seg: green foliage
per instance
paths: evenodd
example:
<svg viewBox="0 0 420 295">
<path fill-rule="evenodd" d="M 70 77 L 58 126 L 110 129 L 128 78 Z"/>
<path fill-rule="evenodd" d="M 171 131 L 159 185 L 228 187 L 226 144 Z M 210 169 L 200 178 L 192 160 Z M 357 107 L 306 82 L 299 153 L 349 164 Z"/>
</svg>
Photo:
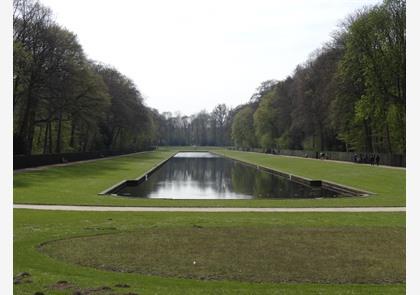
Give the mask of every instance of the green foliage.
<svg viewBox="0 0 420 295">
<path fill-rule="evenodd" d="M 276 127 L 276 117 L 278 118 L 276 111 L 273 107 L 274 99 L 274 95 L 273 91 L 263 96 L 258 108 L 254 114 L 253 119 L 254 119 L 255 133 L 258 140 L 260 146 L 264 148 L 271 148 L 275 147 L 275 143 L 276 133 L 275 135 Z"/>
<path fill-rule="evenodd" d="M 254 117 L 255 134 L 258 146 L 268 150 L 273 148 L 325 150 L 373 152 L 405 153 L 405 1 L 397 0 L 386 0 L 382 4 L 361 10 L 348 17 L 341 31 L 335 33 L 334 40 L 313 53 L 311 57 L 303 64 L 298 66 L 292 76 L 281 82 L 271 81 L 264 82 L 257 93 L 253 95 L 250 105 L 257 105 Z M 241 146 L 241 140 L 234 137 L 242 135 L 238 133 L 232 136 L 237 145 Z"/>
<path fill-rule="evenodd" d="M 158 135 L 157 137 L 159 145 L 173 145 L 171 146 L 186 145 L 215 146 L 225 146 L 230 144 L 231 122 L 233 111 L 224 104 L 219 104 L 209 113 L 204 110 L 198 113 L 188 116 L 184 116 L 179 113 L 173 114 L 167 112 L 160 115 L 156 110 L 154 113 L 154 123 L 160 127 L 157 128 Z"/>
<path fill-rule="evenodd" d="M 151 134 L 152 126 L 150 111 L 143 103 L 141 95 L 132 81 L 113 69 L 99 65 L 87 60 L 81 46 L 78 42 L 76 35 L 56 24 L 52 19 L 51 11 L 35 0 L 14 0 L 14 29 L 14 150 L 14 154 L 49 153 L 58 153 L 72 151 L 88 151 L 104 149 L 129 150 L 137 150 L 153 144 L 157 141 Z"/>
<path fill-rule="evenodd" d="M 262 82 L 247 104 L 229 110 L 224 104 L 217 105 L 212 112 L 202 111 L 189 117 L 178 114 L 160 113 L 145 106 L 141 93 L 130 79 L 113 68 L 88 61 L 74 34 L 56 24 L 52 19 L 51 11 L 36 0 L 14 0 L 14 29 L 14 154 L 46 153 L 72 151 L 88 151 L 104 149 L 137 150 L 150 145 L 235 145 L 242 148 L 261 147 L 266 150 L 277 149 L 300 149 L 372 152 L 405 153 L 405 110 L 406 90 L 405 81 L 406 5 L 404 0 L 386 0 L 382 3 L 356 12 L 348 17 L 339 31 L 335 32 L 333 40 L 314 52 L 306 62 L 297 66 L 293 74 L 282 81 L 270 80 Z"/>
<path fill-rule="evenodd" d="M 246 148 L 255 147 L 256 143 L 255 133 L 253 123 L 253 111 L 251 107 L 247 106 L 241 110 L 235 115 L 232 127 L 232 136 L 234 140 L 235 145 Z"/>
<path fill-rule="evenodd" d="M 353 142 L 347 141 L 351 145 L 364 146 L 367 151 L 397 152 L 405 153 L 405 16 L 405 1 L 393 0 L 386 1 L 382 4 L 361 12 L 345 27 L 345 42 L 346 48 L 344 56 L 341 61 L 339 74 L 341 86 L 338 91 L 337 102 L 342 111 L 343 117 L 340 121 L 343 138 L 353 138 Z M 354 80 L 357 84 L 358 91 L 347 92 Z M 353 129 L 364 129 L 356 139 L 350 134 L 357 134 Z M 349 103 L 355 107 L 345 109 L 344 105 Z"/>
</svg>

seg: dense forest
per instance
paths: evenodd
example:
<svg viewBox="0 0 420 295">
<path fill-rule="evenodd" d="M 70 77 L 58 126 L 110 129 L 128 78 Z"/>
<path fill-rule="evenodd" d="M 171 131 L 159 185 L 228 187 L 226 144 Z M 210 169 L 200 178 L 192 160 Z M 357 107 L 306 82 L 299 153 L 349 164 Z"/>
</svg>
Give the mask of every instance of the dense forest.
<svg viewBox="0 0 420 295">
<path fill-rule="evenodd" d="M 156 145 L 202 145 L 235 146 L 239 148 L 292 149 L 380 152 L 405 154 L 405 119 L 406 93 L 405 89 L 406 3 L 401 0 L 385 0 L 382 4 L 361 9 L 348 16 L 333 34 L 332 39 L 314 52 L 306 62 L 297 66 L 293 73 L 283 81 L 271 80 L 263 82 L 251 96 L 248 103 L 232 109 L 222 103 L 216 106 L 210 113 L 204 110 L 188 117 L 181 114 L 161 113 L 145 105 L 142 94 L 132 80 L 111 66 L 87 59 L 76 35 L 54 22 L 51 11 L 36 0 L 14 0 L 13 31 L 14 43 L 13 107 L 14 115 L 14 154 L 52 153 L 106 150 L 133 151 Z"/>
</svg>

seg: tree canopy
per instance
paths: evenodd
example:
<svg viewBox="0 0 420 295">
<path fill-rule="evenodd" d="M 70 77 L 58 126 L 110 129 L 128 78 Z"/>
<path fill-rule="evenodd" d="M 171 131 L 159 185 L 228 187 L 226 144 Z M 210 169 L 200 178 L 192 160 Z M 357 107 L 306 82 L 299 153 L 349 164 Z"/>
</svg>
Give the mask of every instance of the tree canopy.
<svg viewBox="0 0 420 295">
<path fill-rule="evenodd" d="M 132 80 L 112 66 L 87 59 L 76 35 L 54 22 L 51 11 L 36 0 L 14 0 L 13 30 L 13 68 L 14 154 L 21 154 L 108 150 L 132 151 L 155 145 L 201 145 L 234 146 L 242 148 L 330 150 L 399 153 L 405 153 L 405 122 L 406 88 L 405 84 L 406 4 L 404 0 L 386 0 L 382 3 L 356 11 L 345 19 L 331 40 L 315 51 L 284 80 L 264 80 L 246 104 L 232 108 L 223 103 L 217 104 L 211 112 L 204 111 L 188 116 L 177 113 L 160 112 L 145 105 L 142 93 Z"/>
<path fill-rule="evenodd" d="M 249 104 L 257 103 L 253 116 L 253 124 L 256 139 L 254 147 L 285 149 L 299 149 L 405 153 L 405 102 L 406 98 L 405 83 L 405 48 L 406 38 L 405 19 L 406 3 L 401 0 L 385 0 L 383 3 L 357 11 L 343 22 L 341 29 L 334 34 L 334 39 L 315 51 L 305 63 L 297 66 L 293 74 L 285 80 L 275 83 L 264 82 L 259 88 L 260 93 L 254 94 Z M 249 148 L 250 142 L 244 142 L 242 132 L 232 132 L 233 142 L 239 147 Z M 233 122 L 244 120 L 243 113 L 238 112 Z"/>
</svg>

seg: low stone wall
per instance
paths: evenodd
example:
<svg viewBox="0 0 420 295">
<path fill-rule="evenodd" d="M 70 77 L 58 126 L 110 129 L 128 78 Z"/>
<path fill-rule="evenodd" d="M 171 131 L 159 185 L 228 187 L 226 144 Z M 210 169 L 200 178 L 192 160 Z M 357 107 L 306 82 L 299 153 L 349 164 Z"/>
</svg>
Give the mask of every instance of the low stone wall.
<svg viewBox="0 0 420 295">
<path fill-rule="evenodd" d="M 126 154 L 144 151 L 154 150 L 154 147 L 150 147 L 142 150 L 130 151 L 105 151 L 87 152 L 71 153 L 49 154 L 25 155 L 18 155 L 14 156 L 13 161 L 13 169 L 19 169 L 36 167 L 55 164 L 71 162 L 87 160 L 95 159 Z"/>
<path fill-rule="evenodd" d="M 266 150 L 259 148 L 250 148 L 246 149 L 230 148 L 233 149 L 246 151 L 266 153 L 282 155 L 291 156 L 295 156 L 299 157 L 325 159 L 336 160 L 341 161 L 354 162 L 354 158 L 355 154 L 360 155 L 370 155 L 369 153 L 349 152 L 327 151 L 323 151 L 297 150 L 272 149 Z M 405 155 L 394 154 L 380 153 L 375 154 L 379 154 L 380 160 L 379 164 L 384 165 L 400 167 L 406 167 L 406 160 Z M 321 153 L 323 153 L 323 157 L 321 157 Z"/>
</svg>

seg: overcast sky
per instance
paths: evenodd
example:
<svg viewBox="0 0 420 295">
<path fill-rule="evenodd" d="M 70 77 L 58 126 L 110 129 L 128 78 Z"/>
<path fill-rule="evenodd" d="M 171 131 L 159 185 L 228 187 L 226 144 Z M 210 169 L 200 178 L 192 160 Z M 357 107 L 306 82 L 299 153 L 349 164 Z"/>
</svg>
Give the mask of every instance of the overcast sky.
<svg viewBox="0 0 420 295">
<path fill-rule="evenodd" d="M 304 62 L 310 53 L 327 41 L 341 20 L 356 9 L 380 2 L 376 0 L 346 0 L 322 1 L 308 0 L 270 1 L 266 0 L 246 1 L 217 1 L 155 0 L 151 1 L 127 0 L 110 1 L 100 0 L 41 0 L 41 2 L 52 9 L 57 22 L 77 34 L 80 42 L 89 58 L 112 65 L 134 81 L 146 99 L 146 104 L 161 111 L 181 112 L 188 115 L 204 109 L 211 110 L 217 103 L 225 103 L 231 107 L 247 102 L 255 89 L 261 82 L 270 79 L 282 80 L 292 73 L 297 64 Z"/>
</svg>

